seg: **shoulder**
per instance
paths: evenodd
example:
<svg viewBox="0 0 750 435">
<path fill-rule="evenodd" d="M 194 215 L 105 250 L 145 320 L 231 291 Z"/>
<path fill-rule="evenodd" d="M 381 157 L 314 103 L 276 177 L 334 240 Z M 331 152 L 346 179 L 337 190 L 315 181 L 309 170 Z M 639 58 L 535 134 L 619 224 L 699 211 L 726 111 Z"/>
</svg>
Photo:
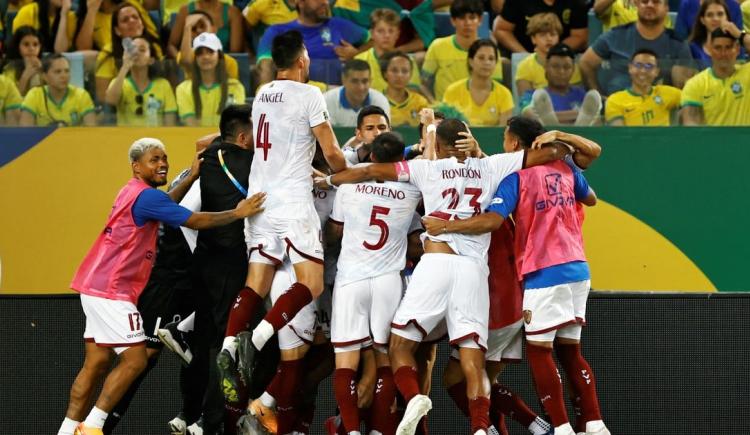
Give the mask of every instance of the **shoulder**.
<svg viewBox="0 0 750 435">
<path fill-rule="evenodd" d="M 445 36 L 447 37 L 442 37 L 434 39 L 432 43 L 430 45 L 428 49 L 428 51 L 432 51 L 439 50 L 445 48 L 446 45 L 451 44 L 451 40 L 452 36 Z"/>
<path fill-rule="evenodd" d="M 461 79 L 461 80 L 454 82 L 447 87 L 444 93 L 444 97 L 448 96 L 450 94 L 451 96 L 462 92 L 462 90 L 466 88 L 466 84 L 468 80 L 469 79 Z"/>
<path fill-rule="evenodd" d="M 510 90 L 505 86 L 502 84 L 498 82 L 494 82 L 494 87 L 492 92 L 499 97 L 506 98 L 511 98 L 512 100 L 512 94 Z"/>
<path fill-rule="evenodd" d="M 153 80 L 153 87 L 160 90 L 164 90 L 169 89 L 167 90 L 171 91 L 171 86 L 168 80 L 165 79 L 160 77 Z"/>
<path fill-rule="evenodd" d="M 190 90 L 192 87 L 192 80 L 188 79 L 187 79 L 182 82 L 176 87 L 176 92 L 183 92 L 186 90 Z"/>
<path fill-rule="evenodd" d="M 616 103 L 628 97 L 628 93 L 626 90 L 622 90 L 614 93 L 609 96 L 606 101 L 607 105 L 611 103 Z"/>
</svg>

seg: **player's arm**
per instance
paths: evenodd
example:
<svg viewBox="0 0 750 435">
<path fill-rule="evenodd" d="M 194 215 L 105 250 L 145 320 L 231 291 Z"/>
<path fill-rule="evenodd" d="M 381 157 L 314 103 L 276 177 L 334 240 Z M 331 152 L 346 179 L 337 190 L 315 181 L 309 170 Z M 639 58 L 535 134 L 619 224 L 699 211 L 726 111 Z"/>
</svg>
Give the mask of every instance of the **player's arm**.
<svg viewBox="0 0 750 435">
<path fill-rule="evenodd" d="M 541 147 L 546 144 L 554 143 L 559 141 L 571 146 L 574 150 L 573 159 L 578 166 L 583 169 L 587 168 L 590 164 L 600 156 L 601 152 L 601 148 L 599 144 L 582 136 L 554 130 L 552 130 L 537 137 L 532 144 L 532 150 Z M 528 157 L 526 167 L 534 166 L 529 164 Z M 560 158 L 564 157 L 563 154 Z"/>
<path fill-rule="evenodd" d="M 454 220 L 445 220 L 427 216 L 423 218 L 423 223 L 428 234 L 435 236 L 446 233 L 457 233 L 474 235 L 488 233 L 496 230 L 500 228 L 504 219 L 501 215 L 495 212 L 486 212 L 468 219 Z"/>
<path fill-rule="evenodd" d="M 333 130 L 328 120 L 312 128 L 313 133 L 321 147 L 323 155 L 333 172 L 340 172 L 346 168 L 346 160 L 343 153 L 340 148 Z"/>
<path fill-rule="evenodd" d="M 403 161 L 395 163 L 376 163 L 350 168 L 327 177 L 323 179 L 316 179 L 316 185 L 318 188 L 327 189 L 333 186 L 338 186 L 344 184 L 351 184 L 369 180 L 396 181 L 407 181 L 409 178 L 409 168 L 407 162 Z"/>
<path fill-rule="evenodd" d="M 703 109 L 701 106 L 691 105 L 687 105 L 681 109 L 682 124 L 688 126 L 699 126 L 705 124 L 705 117 Z"/>
<path fill-rule="evenodd" d="M 595 206 L 597 202 L 597 197 L 595 191 L 591 187 L 581 171 L 573 169 L 574 183 L 574 192 L 576 200 L 587 206 Z"/>
<path fill-rule="evenodd" d="M 204 150 L 201 150 L 196 154 L 189 173 L 181 182 L 171 189 L 169 190 L 168 194 L 174 202 L 179 203 L 188 191 L 192 185 L 199 177 L 200 165 L 203 159 L 200 157 Z"/>
<path fill-rule="evenodd" d="M 265 199 L 265 193 L 261 192 L 239 202 L 235 209 L 221 212 L 200 212 L 192 213 L 190 217 L 181 225 L 196 230 L 201 230 L 226 225 L 240 219 L 252 216 L 263 211 L 262 205 Z"/>
</svg>

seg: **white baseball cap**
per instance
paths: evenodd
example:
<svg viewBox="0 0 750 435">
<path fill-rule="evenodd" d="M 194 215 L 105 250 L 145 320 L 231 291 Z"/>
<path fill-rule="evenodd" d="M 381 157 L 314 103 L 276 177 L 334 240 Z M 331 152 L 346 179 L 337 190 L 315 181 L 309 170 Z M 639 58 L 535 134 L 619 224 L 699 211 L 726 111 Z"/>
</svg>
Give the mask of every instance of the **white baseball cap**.
<svg viewBox="0 0 750 435">
<path fill-rule="evenodd" d="M 201 47 L 205 47 L 210 49 L 214 51 L 219 51 L 223 49 L 222 44 L 218 37 L 213 33 L 204 32 L 199 35 L 193 40 L 192 44 L 194 51 Z"/>
</svg>

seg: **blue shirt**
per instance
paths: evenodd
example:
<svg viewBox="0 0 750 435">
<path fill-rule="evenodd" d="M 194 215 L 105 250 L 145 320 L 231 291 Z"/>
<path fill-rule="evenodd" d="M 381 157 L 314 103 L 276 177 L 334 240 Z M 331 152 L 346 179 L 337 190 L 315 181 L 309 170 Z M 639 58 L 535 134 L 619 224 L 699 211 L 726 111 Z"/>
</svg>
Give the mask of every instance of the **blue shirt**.
<svg viewBox="0 0 750 435">
<path fill-rule="evenodd" d="M 545 88 L 550 97 L 555 112 L 559 112 L 576 109 L 579 109 L 587 91 L 582 86 L 571 86 L 566 94 L 560 94 L 550 89 L 549 87 Z M 524 108 L 531 104 L 534 90 L 529 90 L 522 96 L 519 107 Z"/>
<path fill-rule="evenodd" d="M 336 17 L 332 17 L 324 23 L 317 26 L 304 26 L 296 20 L 287 23 L 271 25 L 264 33 L 259 43 L 257 57 L 258 61 L 271 58 L 272 43 L 275 36 L 291 30 L 297 30 L 302 34 L 305 46 L 312 61 L 310 67 L 310 80 L 318 81 L 336 85 L 341 84 L 341 63 L 333 49 L 341 44 L 342 39 L 355 46 L 359 46 L 366 43 L 369 38 L 369 32 L 348 20 Z"/>
<path fill-rule="evenodd" d="M 588 265 L 585 261 L 575 261 L 541 269 L 524 275 L 524 289 L 543 288 L 561 284 L 586 280 L 590 278 L 590 271 Z M 520 180 L 518 173 L 514 173 L 502 180 L 486 212 L 495 212 L 506 218 L 518 207 Z M 583 200 L 589 193 L 589 184 L 580 170 L 573 170 L 574 180 L 574 191 L 576 200 Z"/>
<path fill-rule="evenodd" d="M 192 211 L 176 203 L 163 191 L 154 188 L 150 188 L 141 192 L 132 207 L 132 213 L 136 225 L 140 227 L 144 225 L 150 220 L 160 221 L 172 227 L 180 227 L 192 215 Z"/>
<path fill-rule="evenodd" d="M 700 0 L 681 0 L 675 25 L 675 34 L 680 39 L 687 39 L 693 27 L 700 8 Z M 725 0 L 729 11 L 729 18 L 736 24 L 739 29 L 743 29 L 743 24 L 741 8 L 739 4 L 736 0 Z"/>
</svg>

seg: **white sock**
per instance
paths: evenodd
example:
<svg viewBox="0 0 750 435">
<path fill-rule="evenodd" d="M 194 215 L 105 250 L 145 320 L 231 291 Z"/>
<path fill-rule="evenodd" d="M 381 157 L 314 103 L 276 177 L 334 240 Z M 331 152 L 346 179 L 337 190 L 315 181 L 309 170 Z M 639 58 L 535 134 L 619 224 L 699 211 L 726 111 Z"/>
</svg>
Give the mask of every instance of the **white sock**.
<svg viewBox="0 0 750 435">
<path fill-rule="evenodd" d="M 276 399 L 271 395 L 267 392 L 264 391 L 260 397 L 259 398 L 260 401 L 263 405 L 264 406 L 268 408 L 274 408 L 276 405 Z"/>
<path fill-rule="evenodd" d="M 532 422 L 528 428 L 530 432 L 535 435 L 543 435 L 548 432 L 550 428 L 550 424 L 540 417 L 538 415 L 535 420 Z"/>
<path fill-rule="evenodd" d="M 602 420 L 594 420 L 592 421 L 588 421 L 586 424 L 586 432 L 596 432 L 601 430 L 605 428 L 605 425 Z"/>
<path fill-rule="evenodd" d="M 195 311 L 186 318 L 179 322 L 176 329 L 182 332 L 190 332 L 194 330 L 195 315 Z"/>
<path fill-rule="evenodd" d="M 235 354 L 236 356 L 236 351 L 238 346 L 236 338 L 233 336 L 228 336 L 224 338 L 222 346 L 222 350 L 228 350 L 233 359 L 236 359 Z"/>
<path fill-rule="evenodd" d="M 84 421 L 84 425 L 88 427 L 102 429 L 107 417 L 108 413 L 94 406 L 89 414 Z"/>
<path fill-rule="evenodd" d="M 478 430 L 473 434 L 476 435 L 487 435 L 487 432 L 485 430 L 481 429 L 479 430 Z"/>
<path fill-rule="evenodd" d="M 58 435 L 73 435 L 75 430 L 80 423 L 79 421 L 76 421 L 66 417 L 62 423 L 58 432 Z"/>
<path fill-rule="evenodd" d="M 262 320 L 258 325 L 253 331 L 252 337 L 252 341 L 256 348 L 256 349 L 261 350 L 269 339 L 273 336 L 275 332 L 272 325 L 266 320 Z"/>
</svg>

